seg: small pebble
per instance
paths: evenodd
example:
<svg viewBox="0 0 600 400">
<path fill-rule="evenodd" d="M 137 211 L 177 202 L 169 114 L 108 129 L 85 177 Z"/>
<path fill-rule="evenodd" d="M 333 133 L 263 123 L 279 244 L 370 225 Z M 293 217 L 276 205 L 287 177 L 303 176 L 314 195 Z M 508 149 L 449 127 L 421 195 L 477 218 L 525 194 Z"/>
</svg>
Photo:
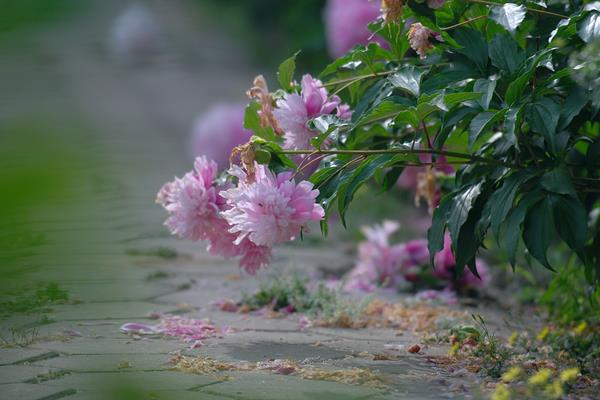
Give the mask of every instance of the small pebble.
<svg viewBox="0 0 600 400">
<path fill-rule="evenodd" d="M 421 349 L 421 347 L 417 344 L 415 344 L 411 346 L 406 350 L 410 353 L 419 353 Z"/>
</svg>

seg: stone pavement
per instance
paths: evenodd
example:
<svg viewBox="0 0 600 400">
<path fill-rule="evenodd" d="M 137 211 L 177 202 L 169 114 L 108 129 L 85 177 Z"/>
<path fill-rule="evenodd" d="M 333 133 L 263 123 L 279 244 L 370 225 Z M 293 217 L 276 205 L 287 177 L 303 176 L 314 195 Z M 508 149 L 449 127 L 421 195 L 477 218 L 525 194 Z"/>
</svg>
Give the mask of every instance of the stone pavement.
<svg viewBox="0 0 600 400">
<path fill-rule="evenodd" d="M 172 52 L 154 65 L 132 70 L 110 60 L 104 47 L 106 30 L 124 2 L 115 0 L 92 1 L 78 16 L 18 40 L 0 62 L 0 79 L 11 95 L 0 120 L 4 123 L 24 118 L 42 118 L 65 132 L 68 141 L 86 144 L 78 150 L 91 156 L 81 165 L 72 165 L 79 171 L 71 183 L 76 196 L 40 212 L 27 229 L 46 235 L 46 242 L 19 260 L 18 267 L 32 272 L 19 276 L 19 283 L 57 282 L 72 300 L 42 313 L 12 315 L 0 322 L 2 334 L 16 345 L 0 347 L 0 399 L 40 400 L 143 399 L 374 399 L 462 398 L 472 379 L 457 373 L 451 376 L 427 363 L 424 356 L 398 352 L 398 360 L 376 361 L 361 354 L 382 353 L 385 344 L 411 345 L 419 341 L 409 333 L 399 337 L 392 329 L 368 329 L 360 330 L 316 328 L 300 331 L 297 317 L 274 319 L 219 311 L 210 305 L 213 300 L 234 298 L 257 288 L 257 279 L 230 280 L 239 271 L 235 263 L 209 257 L 200 246 L 171 239 L 161 225 L 165 215 L 153 202 L 156 191 L 164 181 L 190 168 L 185 155 L 186 133 L 196 113 L 217 100 L 243 100 L 243 94 L 254 74 L 240 46 L 217 31 L 206 16 L 198 15 L 182 1 L 149 1 L 173 43 Z M 385 375 L 391 380 L 387 389 L 305 379 L 266 372 L 231 372 L 227 381 L 220 376 L 205 376 L 173 371 L 169 361 L 179 350 L 185 354 L 210 356 L 221 361 L 262 361 L 270 359 L 309 360 L 313 364 L 332 369 L 367 368 Z M 218 326 L 232 326 L 237 332 L 220 338 L 207 339 L 202 347 L 193 350 L 177 339 L 137 338 L 118 332 L 124 322 L 155 323 L 147 317 L 150 312 L 185 312 L 186 317 L 209 318 Z M 352 262 L 342 245 L 333 241 L 324 246 L 293 245 L 280 248 L 270 271 L 312 271 L 320 267 L 341 268 Z M 429 347 L 425 354 L 444 354 L 448 348 Z M 21 90 L 15 82 L 30 82 L 26 90 Z M 173 250 L 175 255 L 159 253 L 160 248 Z"/>
</svg>

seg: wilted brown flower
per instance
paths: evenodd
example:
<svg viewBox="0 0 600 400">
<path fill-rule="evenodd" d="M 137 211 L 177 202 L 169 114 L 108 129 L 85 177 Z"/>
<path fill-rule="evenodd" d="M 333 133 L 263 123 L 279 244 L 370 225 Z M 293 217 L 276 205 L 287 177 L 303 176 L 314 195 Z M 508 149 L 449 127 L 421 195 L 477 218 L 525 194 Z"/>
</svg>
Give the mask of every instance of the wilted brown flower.
<svg viewBox="0 0 600 400">
<path fill-rule="evenodd" d="M 415 195 L 415 205 L 419 206 L 422 198 L 426 200 L 429 212 L 431 214 L 437 205 L 438 187 L 434 167 L 430 165 L 425 168 L 424 172 L 419 172 L 417 175 L 417 185 Z"/>
<path fill-rule="evenodd" d="M 283 131 L 280 127 L 276 119 L 273 114 L 273 99 L 270 93 L 265 78 L 261 75 L 259 75 L 254 78 L 253 83 L 254 86 L 249 89 L 246 93 L 249 98 L 258 101 L 261 106 L 261 110 L 259 113 L 262 128 L 272 127 L 275 133 L 279 135 L 283 135 Z"/>
<path fill-rule="evenodd" d="M 417 23 L 412 24 L 407 34 L 411 48 L 417 52 L 421 59 L 425 59 L 428 51 L 434 48 L 433 44 L 431 42 L 431 38 L 434 38 L 439 41 L 443 40 L 440 34 L 428 28 L 417 22 Z"/>
<path fill-rule="evenodd" d="M 402 13 L 404 4 L 403 0 L 381 0 L 381 10 L 384 17 L 386 23 L 394 22 L 398 21 Z"/>
<path fill-rule="evenodd" d="M 248 141 L 248 143 L 241 145 L 235 147 L 232 151 L 230 157 L 230 162 L 232 162 L 235 157 L 239 155 L 240 162 L 242 166 L 245 170 L 247 174 L 247 178 L 250 182 L 254 180 L 256 166 L 255 162 L 256 158 L 256 149 L 254 143 Z"/>
</svg>

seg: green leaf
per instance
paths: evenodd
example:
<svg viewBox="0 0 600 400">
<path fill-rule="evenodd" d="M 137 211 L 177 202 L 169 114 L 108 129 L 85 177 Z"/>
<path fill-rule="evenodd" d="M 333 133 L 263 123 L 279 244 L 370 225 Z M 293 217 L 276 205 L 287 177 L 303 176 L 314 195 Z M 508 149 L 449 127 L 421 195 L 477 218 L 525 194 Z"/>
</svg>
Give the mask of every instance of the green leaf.
<svg viewBox="0 0 600 400">
<path fill-rule="evenodd" d="M 533 171 L 521 170 L 523 171 L 518 171 L 503 179 L 503 184 L 490 197 L 486 205 L 489 209 L 490 220 L 492 232 L 498 240 L 501 223 L 503 223 L 512 208 L 515 197 L 521 186 L 534 176 Z"/>
<path fill-rule="evenodd" d="M 572 183 L 569 173 L 566 167 L 560 166 L 548 172 L 543 175 L 540 183 L 543 188 L 551 193 L 567 195 L 577 199 L 577 195 Z"/>
<path fill-rule="evenodd" d="M 515 207 L 511 210 L 505 223 L 506 229 L 504 240 L 502 241 L 509 257 L 509 261 L 514 269 L 516 258 L 516 252 L 519 238 L 521 235 L 521 228 L 528 210 L 544 198 L 544 195 L 538 191 L 527 193 Z"/>
<path fill-rule="evenodd" d="M 491 101 L 496 87 L 496 80 L 484 79 L 479 79 L 474 82 L 473 91 L 476 92 L 481 92 L 482 94 L 477 102 L 481 106 L 483 110 L 488 110 Z"/>
<path fill-rule="evenodd" d="M 569 247 L 577 253 L 582 260 L 586 259 L 583 253 L 586 238 L 587 228 L 587 223 L 588 215 L 583 205 L 578 198 L 569 196 L 559 196 L 551 196 L 553 207 L 555 225 L 560 237 L 566 242 Z"/>
<path fill-rule="evenodd" d="M 475 30 L 467 28 L 460 28 L 455 30 L 453 36 L 457 43 L 458 43 L 463 47 L 457 51 L 463 54 L 474 63 L 481 72 L 486 71 L 488 60 L 488 46 L 483 35 L 479 32 Z"/>
<path fill-rule="evenodd" d="M 418 97 L 420 93 L 420 87 L 421 79 L 425 71 L 417 69 L 413 66 L 404 66 L 396 73 L 392 75 L 388 78 L 389 82 L 396 88 L 402 89 L 416 97 Z"/>
<path fill-rule="evenodd" d="M 399 112 L 406 109 L 406 106 L 401 104 L 395 103 L 392 101 L 382 101 L 370 111 L 362 116 L 359 120 L 356 121 L 356 127 L 367 125 L 373 122 L 380 121 L 391 118 L 395 118 Z"/>
<path fill-rule="evenodd" d="M 258 113 L 262 107 L 256 101 L 251 101 L 248 105 L 245 110 L 244 121 L 244 127 L 250 130 L 257 136 L 267 141 L 278 142 L 281 140 L 273 131 L 272 127 L 263 128 L 261 125 L 260 117 Z"/>
<path fill-rule="evenodd" d="M 600 13 L 593 11 L 577 24 L 577 32 L 580 38 L 587 43 L 589 43 L 600 36 Z"/>
<path fill-rule="evenodd" d="M 537 68 L 541 61 L 557 48 L 546 48 L 531 56 L 528 60 L 527 66 L 516 79 L 509 84 L 505 97 L 508 104 L 512 105 L 520 99 L 523 92 L 534 75 Z M 545 87 L 544 85 L 540 85 L 541 87 Z"/>
<path fill-rule="evenodd" d="M 475 201 L 481 193 L 482 185 L 481 182 L 463 189 L 453 198 L 452 204 L 448 218 L 448 227 L 452 239 L 454 252 L 456 253 L 456 249 L 455 247 L 457 243 L 460 230 L 467 219 Z"/>
<path fill-rule="evenodd" d="M 540 201 L 537 205 L 529 210 L 525 218 L 524 224 L 523 237 L 525 244 L 531 255 L 547 268 L 553 270 L 547 259 L 546 254 L 554 235 L 554 222 L 552 206 L 550 199 L 546 197 Z"/>
<path fill-rule="evenodd" d="M 526 14 L 526 9 L 524 6 L 511 3 L 506 3 L 501 6 L 495 6 L 491 7 L 490 18 L 495 21 L 509 31 L 509 32 L 513 33 L 518 27 L 525 18 Z"/>
<path fill-rule="evenodd" d="M 404 167 L 399 166 L 395 166 L 390 169 L 385 175 L 383 179 L 381 191 L 382 193 L 387 191 L 391 189 L 396 183 L 398 179 L 404 170 Z"/>
<path fill-rule="evenodd" d="M 505 115 L 505 119 L 504 123 L 505 131 L 504 133 L 509 141 L 516 145 L 517 144 L 517 140 L 516 136 L 518 127 L 520 126 L 521 116 L 522 107 L 518 107 L 514 108 L 510 108 Z"/>
<path fill-rule="evenodd" d="M 457 104 L 467 101 L 473 100 L 477 100 L 481 101 L 481 98 L 486 95 L 484 90 L 474 89 L 474 92 L 460 92 L 445 94 L 444 97 L 444 102 L 448 107 L 452 107 Z"/>
<path fill-rule="evenodd" d="M 508 35 L 496 35 L 490 43 L 489 51 L 489 55 L 493 65 L 513 76 L 523 62 L 525 58 L 525 52 L 518 46 L 517 42 Z"/>
<path fill-rule="evenodd" d="M 281 63 L 278 68 L 277 75 L 278 80 L 282 89 L 289 91 L 292 87 L 293 76 L 295 71 L 296 65 L 296 58 L 299 53 L 300 52 L 296 52 L 295 54 Z"/>
<path fill-rule="evenodd" d="M 560 114 L 560 106 L 554 101 L 548 97 L 544 97 L 533 103 L 527 105 L 525 111 L 525 118 L 530 126 L 531 130 L 542 135 L 550 149 L 555 153 L 557 149 L 556 138 L 556 130 Z"/>
<path fill-rule="evenodd" d="M 503 117 L 507 110 L 503 109 L 498 111 L 485 111 L 480 113 L 474 117 L 469 126 L 469 146 L 471 147 L 476 141 L 480 136 L 483 133 L 490 129 L 492 125 Z"/>
<path fill-rule="evenodd" d="M 453 194 L 451 193 L 443 196 L 438 206 L 434 211 L 432 218 L 432 223 L 427 233 L 428 239 L 428 248 L 430 256 L 430 262 L 433 267 L 434 263 L 434 258 L 437 253 L 443 249 L 444 238 L 444 234 L 446 227 L 448 214 L 453 203 Z"/>
<path fill-rule="evenodd" d="M 350 203 L 353 199 L 356 192 L 360 187 L 370 179 L 371 179 L 377 170 L 384 167 L 395 155 L 393 154 L 384 154 L 380 155 L 375 155 L 367 157 L 353 172 L 351 176 L 343 183 L 341 185 L 338 192 L 338 209 L 343 225 L 346 226 L 345 215 Z"/>
<path fill-rule="evenodd" d="M 570 91 L 561 109 L 560 116 L 557 129 L 560 131 L 566 129 L 575 116 L 577 116 L 590 99 L 587 91 L 578 86 L 573 86 Z"/>
</svg>

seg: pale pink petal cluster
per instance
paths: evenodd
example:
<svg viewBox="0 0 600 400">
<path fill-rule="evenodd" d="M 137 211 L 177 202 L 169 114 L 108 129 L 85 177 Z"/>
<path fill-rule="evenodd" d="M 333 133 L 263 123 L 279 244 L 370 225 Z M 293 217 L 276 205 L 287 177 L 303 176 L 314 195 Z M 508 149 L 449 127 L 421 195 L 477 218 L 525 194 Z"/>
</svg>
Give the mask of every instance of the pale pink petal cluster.
<svg viewBox="0 0 600 400">
<path fill-rule="evenodd" d="M 204 241 L 209 242 L 207 248 L 210 254 L 222 256 L 226 258 L 240 256 L 240 266 L 247 272 L 253 274 L 261 267 L 269 262 L 271 255 L 271 248 L 259 245 L 247 240 L 238 240 L 238 236 L 230 232 L 232 228 L 220 213 L 224 211 L 229 207 L 225 200 L 219 193 L 228 187 L 215 184 L 217 165 L 214 161 L 210 161 L 205 157 L 198 157 L 195 161 L 193 171 L 187 173 L 181 178 L 176 178 L 162 186 L 157 196 L 157 202 L 163 206 L 169 214 L 165 224 L 174 235 L 193 241 Z"/>
<path fill-rule="evenodd" d="M 404 245 L 391 245 L 389 241 L 391 235 L 399 229 L 399 224 L 392 221 L 385 221 L 380 225 L 376 225 L 372 227 L 363 227 L 362 230 L 367 240 L 360 243 L 358 249 L 358 260 L 355 268 L 351 271 L 348 279 L 343 288 L 347 291 L 360 290 L 369 292 L 374 290 L 378 287 L 394 287 L 404 282 L 404 278 L 400 273 L 401 265 L 404 255 Z"/>
<path fill-rule="evenodd" d="M 231 227 L 228 231 L 237 236 L 234 243 L 241 245 L 246 238 L 256 245 L 270 247 L 277 244 L 292 240 L 299 235 L 304 226 L 310 221 L 317 221 L 323 218 L 324 210 L 316 201 L 319 191 L 313 189 L 313 185 L 306 181 L 295 183 L 291 178 L 293 173 L 289 172 L 274 174 L 264 166 L 257 163 L 253 179 L 249 179 L 245 172 L 239 166 L 233 166 L 229 173 L 238 178 L 238 185 L 223 191 L 219 194 L 227 200 L 228 207 L 221 214 Z"/>
<path fill-rule="evenodd" d="M 288 149 L 308 149 L 312 147 L 310 143 L 311 139 L 318 135 L 318 131 L 309 130 L 308 123 L 310 120 L 320 116 L 327 115 L 335 113 L 339 118 L 348 119 L 352 116 L 348 105 L 342 103 L 340 98 L 336 95 L 330 96 L 320 80 L 314 78 L 308 74 L 303 76 L 301 83 L 301 93 L 287 93 L 284 98 L 277 101 L 277 108 L 273 111 L 280 127 L 284 132 L 284 147 Z"/>
<path fill-rule="evenodd" d="M 418 22 L 413 24 L 412 24 L 408 32 L 409 41 L 411 48 L 417 52 L 421 59 L 425 59 L 429 50 L 433 49 L 434 46 L 431 42 L 432 38 L 442 42 L 442 38 L 440 34 L 422 25 L 422 24 Z"/>
<path fill-rule="evenodd" d="M 368 292 L 380 287 L 402 287 L 412 283 L 418 283 L 426 276 L 438 279 L 441 284 L 452 290 L 473 287 L 486 287 L 490 282 L 490 277 L 487 266 L 481 259 L 476 260 L 477 269 L 481 279 L 477 278 L 470 270 L 465 269 L 461 277 L 455 278 L 456 263 L 451 251 L 450 235 L 446 235 L 443 249 L 435 257 L 435 268 L 431 269 L 429 265 L 430 259 L 426 239 L 418 239 L 403 243 L 394 244 L 390 243 L 390 236 L 398 230 L 399 224 L 387 220 L 381 225 L 363 229 L 366 240 L 360 243 L 358 249 L 358 259 L 355 267 L 350 273 L 343 289 L 349 291 L 359 290 Z"/>
<path fill-rule="evenodd" d="M 232 149 L 237 146 L 247 142 L 252 135 L 252 131 L 243 128 L 245 108 L 245 104 L 229 104 L 223 103 L 212 107 L 198 117 L 194 125 L 191 137 L 191 152 L 193 157 L 205 156 L 209 159 L 214 160 L 218 165 L 223 166 L 229 165 L 229 159 Z"/>
<path fill-rule="evenodd" d="M 369 23 L 377 20 L 381 14 L 378 1 L 366 0 L 328 0 L 324 14 L 328 47 L 330 55 L 334 58 L 338 58 L 357 45 L 366 45 L 370 42 L 376 42 L 381 45 L 385 45 L 384 40 L 379 36 L 373 34 L 368 28 Z"/>
</svg>

